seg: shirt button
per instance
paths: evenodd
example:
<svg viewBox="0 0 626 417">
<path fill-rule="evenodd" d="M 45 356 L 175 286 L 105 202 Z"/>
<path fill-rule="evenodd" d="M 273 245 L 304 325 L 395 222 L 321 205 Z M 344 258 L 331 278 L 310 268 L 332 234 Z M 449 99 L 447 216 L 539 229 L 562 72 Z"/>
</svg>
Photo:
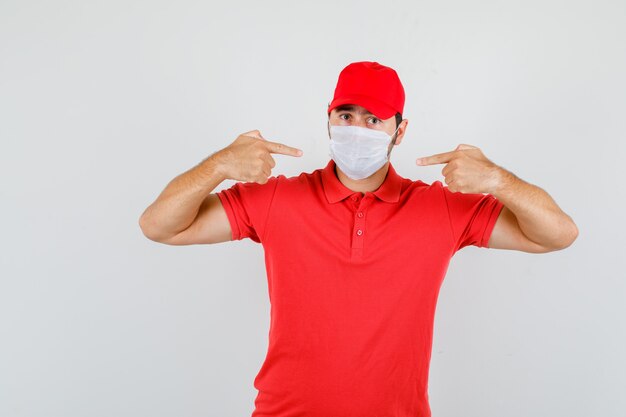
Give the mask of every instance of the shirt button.
<svg viewBox="0 0 626 417">
<path fill-rule="evenodd" d="M 360 236 L 364 233 L 363 232 L 360 228 L 359 231 L 358 229 L 356 233 L 359 237 Z"/>
<path fill-rule="evenodd" d="M 362 212 L 358 212 L 357 215 L 357 216 L 361 218 L 362 216 L 363 218 L 363 213 Z"/>
</svg>

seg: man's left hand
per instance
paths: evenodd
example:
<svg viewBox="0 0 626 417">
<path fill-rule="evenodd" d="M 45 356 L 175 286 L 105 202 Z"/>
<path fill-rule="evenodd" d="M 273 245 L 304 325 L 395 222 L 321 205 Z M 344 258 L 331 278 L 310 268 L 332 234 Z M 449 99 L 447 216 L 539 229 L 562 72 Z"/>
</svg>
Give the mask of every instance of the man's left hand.
<svg viewBox="0 0 626 417">
<path fill-rule="evenodd" d="M 488 193 L 492 194 L 501 186 L 504 179 L 503 169 L 486 158 L 479 148 L 471 145 L 461 144 L 453 151 L 437 154 L 428 157 L 418 158 L 416 164 L 422 166 L 446 163 L 442 170 L 448 189 L 453 192 L 472 193 Z"/>
</svg>

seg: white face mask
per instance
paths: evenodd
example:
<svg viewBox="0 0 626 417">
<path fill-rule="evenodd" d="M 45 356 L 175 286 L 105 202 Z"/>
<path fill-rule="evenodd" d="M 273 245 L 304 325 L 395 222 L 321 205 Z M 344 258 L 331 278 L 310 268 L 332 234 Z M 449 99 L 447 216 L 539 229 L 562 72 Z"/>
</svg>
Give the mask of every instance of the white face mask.
<svg viewBox="0 0 626 417">
<path fill-rule="evenodd" d="M 357 126 L 337 126 L 329 125 L 330 147 L 329 155 L 335 162 L 338 167 L 350 178 L 356 180 L 367 178 L 383 166 L 388 160 L 391 149 L 387 149 L 398 128 L 391 137 L 386 132 Z"/>
</svg>

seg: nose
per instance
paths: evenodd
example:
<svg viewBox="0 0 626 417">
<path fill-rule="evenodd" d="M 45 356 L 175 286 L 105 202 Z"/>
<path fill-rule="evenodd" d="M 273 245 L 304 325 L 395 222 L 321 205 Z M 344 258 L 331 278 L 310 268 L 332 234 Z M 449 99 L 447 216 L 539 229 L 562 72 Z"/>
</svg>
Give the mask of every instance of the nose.
<svg viewBox="0 0 626 417">
<path fill-rule="evenodd" d="M 365 117 L 362 117 L 358 118 L 356 123 L 354 124 L 361 127 L 368 127 L 367 124 L 366 118 Z"/>
<path fill-rule="evenodd" d="M 350 123 L 350 125 L 355 126 L 357 126 L 367 128 L 367 117 L 360 115 L 355 115 L 351 118 Z"/>
</svg>

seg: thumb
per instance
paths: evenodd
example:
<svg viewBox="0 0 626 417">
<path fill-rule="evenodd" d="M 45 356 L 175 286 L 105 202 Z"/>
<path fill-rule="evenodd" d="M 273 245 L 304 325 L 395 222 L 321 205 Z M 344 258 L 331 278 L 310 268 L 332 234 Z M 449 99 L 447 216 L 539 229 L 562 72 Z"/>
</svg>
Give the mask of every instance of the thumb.
<svg viewBox="0 0 626 417">
<path fill-rule="evenodd" d="M 258 130 L 253 130 L 243 134 L 244 136 L 248 136 L 264 140 L 266 140 L 262 135 L 260 131 Z"/>
<path fill-rule="evenodd" d="M 473 149 L 477 149 L 477 147 L 472 145 L 464 144 L 459 144 L 456 148 L 455 150 Z"/>
</svg>

